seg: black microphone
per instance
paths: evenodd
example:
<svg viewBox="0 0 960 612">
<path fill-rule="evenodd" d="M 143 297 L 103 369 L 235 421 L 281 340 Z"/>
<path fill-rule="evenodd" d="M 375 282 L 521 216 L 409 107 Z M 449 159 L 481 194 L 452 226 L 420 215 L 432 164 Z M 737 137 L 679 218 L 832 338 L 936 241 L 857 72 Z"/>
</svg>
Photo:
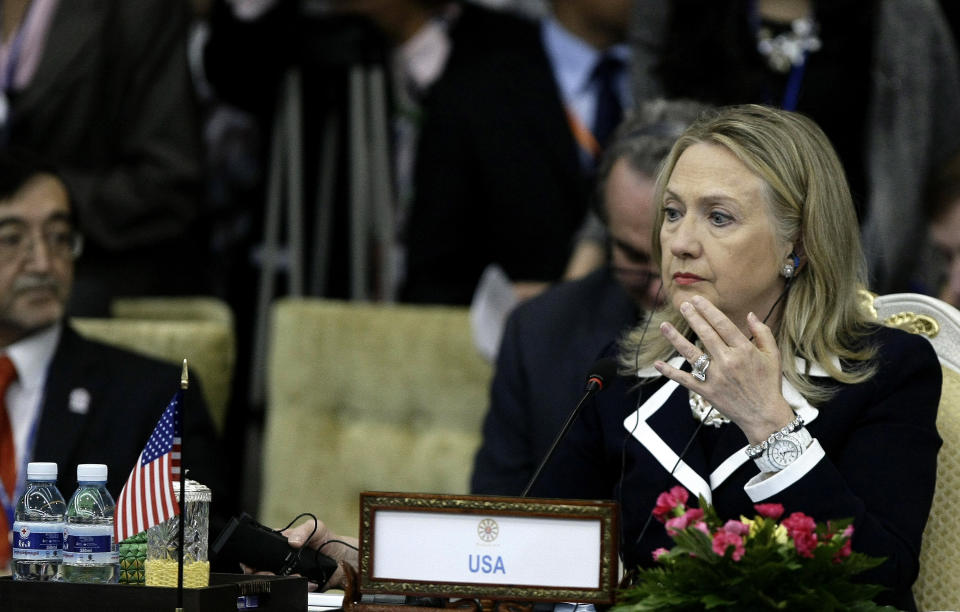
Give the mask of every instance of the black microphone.
<svg viewBox="0 0 960 612">
<path fill-rule="evenodd" d="M 615 379 L 618 367 L 617 362 L 614 358 L 607 357 L 596 361 L 590 369 L 587 378 L 584 394 L 569 416 L 522 493 L 520 497 L 526 497 L 531 489 L 538 479 L 542 471 L 551 458 L 560 442 L 565 436 L 570 427 L 575 420 L 585 402 Z"/>
</svg>

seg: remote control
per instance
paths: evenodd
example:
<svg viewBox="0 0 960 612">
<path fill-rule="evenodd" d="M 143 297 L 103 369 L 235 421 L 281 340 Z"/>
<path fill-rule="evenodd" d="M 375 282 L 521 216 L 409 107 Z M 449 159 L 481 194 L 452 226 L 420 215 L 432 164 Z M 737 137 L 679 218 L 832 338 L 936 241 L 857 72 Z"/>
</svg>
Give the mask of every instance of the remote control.
<svg viewBox="0 0 960 612">
<path fill-rule="evenodd" d="M 286 537 L 277 531 L 264 526 L 244 512 L 238 517 L 233 517 L 212 546 L 212 556 L 217 559 L 231 562 L 242 563 L 258 571 L 268 571 L 278 575 L 300 574 L 323 587 L 338 566 L 335 560 L 310 548 L 295 549 L 289 545 Z"/>
</svg>

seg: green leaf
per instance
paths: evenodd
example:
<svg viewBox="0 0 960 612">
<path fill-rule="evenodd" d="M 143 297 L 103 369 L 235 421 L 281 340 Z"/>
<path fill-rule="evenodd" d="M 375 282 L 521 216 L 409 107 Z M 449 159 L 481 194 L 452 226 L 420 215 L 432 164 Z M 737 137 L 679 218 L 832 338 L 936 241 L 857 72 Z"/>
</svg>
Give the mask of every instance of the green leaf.
<svg viewBox="0 0 960 612">
<path fill-rule="evenodd" d="M 734 599 L 727 599 L 714 594 L 709 594 L 701 597 L 701 601 L 706 609 L 713 609 L 719 607 L 733 606 L 738 602 Z"/>
</svg>

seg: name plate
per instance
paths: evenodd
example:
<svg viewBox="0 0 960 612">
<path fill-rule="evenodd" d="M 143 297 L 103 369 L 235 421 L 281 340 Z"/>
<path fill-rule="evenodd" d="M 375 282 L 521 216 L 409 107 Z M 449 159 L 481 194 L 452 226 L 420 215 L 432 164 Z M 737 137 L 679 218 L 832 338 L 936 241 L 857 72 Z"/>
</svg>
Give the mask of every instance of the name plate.
<svg viewBox="0 0 960 612">
<path fill-rule="evenodd" d="M 615 502 L 397 493 L 362 493 L 361 498 L 360 593 L 388 593 L 421 596 L 527 601 L 571 601 L 612 604 L 617 581 L 617 515 Z"/>
</svg>

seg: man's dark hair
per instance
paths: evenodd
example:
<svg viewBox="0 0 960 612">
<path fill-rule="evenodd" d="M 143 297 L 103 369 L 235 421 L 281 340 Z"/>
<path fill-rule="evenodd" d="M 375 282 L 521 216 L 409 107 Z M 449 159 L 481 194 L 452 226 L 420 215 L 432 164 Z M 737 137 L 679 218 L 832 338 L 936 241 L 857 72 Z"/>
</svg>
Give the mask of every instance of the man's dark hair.
<svg viewBox="0 0 960 612">
<path fill-rule="evenodd" d="M 76 228 L 78 220 L 76 208 L 70 188 L 55 165 L 26 150 L 14 148 L 0 151 L 0 202 L 8 200 L 15 196 L 30 180 L 40 175 L 49 175 L 58 179 L 66 189 L 70 213 L 69 217 L 72 225 Z"/>
</svg>

